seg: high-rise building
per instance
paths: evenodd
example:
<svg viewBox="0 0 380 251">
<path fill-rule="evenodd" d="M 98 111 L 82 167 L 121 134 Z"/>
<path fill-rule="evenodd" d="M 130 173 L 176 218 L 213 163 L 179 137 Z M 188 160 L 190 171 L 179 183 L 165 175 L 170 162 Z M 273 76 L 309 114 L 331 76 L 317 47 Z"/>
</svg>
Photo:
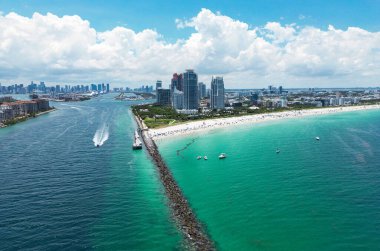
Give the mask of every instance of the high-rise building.
<svg viewBox="0 0 380 251">
<path fill-rule="evenodd" d="M 181 74 L 174 73 L 171 81 L 171 90 L 175 90 L 173 89 L 175 88 L 180 91 L 183 91 L 183 75 Z"/>
<path fill-rule="evenodd" d="M 212 77 L 211 86 L 211 98 L 210 96 L 211 102 L 211 109 L 223 109 L 225 108 L 224 97 L 225 90 L 224 89 L 224 82 L 222 77 Z"/>
<path fill-rule="evenodd" d="M 182 74 L 180 74 L 174 73 L 172 78 L 171 81 L 170 87 L 171 95 L 171 100 L 173 108 L 174 106 L 174 95 L 173 97 L 175 90 L 177 90 L 183 92 L 183 78 Z M 183 105 L 183 100 L 182 102 L 182 107 Z M 183 94 L 182 97 L 183 99 Z"/>
<path fill-rule="evenodd" d="M 251 93 L 251 98 L 250 96 L 252 104 L 254 105 L 258 105 L 259 96 L 258 93 L 254 92 L 255 93 Z"/>
<path fill-rule="evenodd" d="M 170 106 L 171 105 L 170 98 L 170 89 L 164 89 L 160 88 L 156 90 L 157 92 L 157 104 L 166 106 Z"/>
<path fill-rule="evenodd" d="M 184 105 L 184 109 L 189 110 L 199 109 L 198 86 L 198 79 L 197 75 L 194 71 L 189 69 L 183 74 L 183 79 Z"/>
<path fill-rule="evenodd" d="M 110 91 L 110 84 L 108 82 L 106 85 L 106 90 L 108 94 Z"/>
<path fill-rule="evenodd" d="M 207 96 L 206 90 L 206 86 L 203 82 L 199 82 L 199 98 L 201 99 Z"/>
<path fill-rule="evenodd" d="M 162 88 L 162 81 L 161 80 L 157 80 L 156 83 L 156 90 L 159 90 L 157 89 Z"/>
<path fill-rule="evenodd" d="M 182 110 L 183 108 L 184 98 L 184 94 L 183 92 L 176 89 L 174 89 L 174 93 L 172 95 L 172 105 L 174 109 L 178 110 Z"/>
</svg>

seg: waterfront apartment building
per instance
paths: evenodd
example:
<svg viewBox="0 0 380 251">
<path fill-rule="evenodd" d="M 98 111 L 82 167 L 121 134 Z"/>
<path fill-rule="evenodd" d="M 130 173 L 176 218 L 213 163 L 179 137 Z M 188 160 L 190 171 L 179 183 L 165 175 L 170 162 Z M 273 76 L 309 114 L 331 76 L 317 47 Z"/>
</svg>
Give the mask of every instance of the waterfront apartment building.
<svg viewBox="0 0 380 251">
<path fill-rule="evenodd" d="M 30 115 L 49 110 L 50 109 L 49 102 L 48 100 L 44 99 L 36 99 L 34 100 L 17 101 L 7 102 L 0 102 L 0 123 L 9 120 L 19 117 Z"/>
<path fill-rule="evenodd" d="M 189 69 L 184 73 L 183 74 L 183 81 L 184 105 L 184 109 L 189 110 L 196 110 L 199 108 L 198 87 L 198 77 L 194 70 Z"/>
<path fill-rule="evenodd" d="M 158 89 L 157 90 L 157 104 L 165 106 L 169 106 L 171 105 L 170 90 L 171 89 L 166 89 L 160 88 Z"/>
<path fill-rule="evenodd" d="M 184 99 L 184 94 L 183 92 L 176 89 L 174 89 L 174 91 L 172 95 L 172 107 L 177 110 L 182 110 L 184 106 L 183 107 Z"/>
<path fill-rule="evenodd" d="M 176 90 L 183 92 L 183 78 L 182 74 L 180 74 L 174 73 L 172 78 L 171 80 L 170 89 L 171 93 L 171 97 L 172 107 L 174 107 L 174 94 Z M 182 102 L 182 107 L 183 105 L 183 100 Z"/>
<path fill-rule="evenodd" d="M 206 97 L 207 95 L 206 90 L 206 86 L 203 82 L 199 82 L 199 98 L 201 99 Z"/>
<path fill-rule="evenodd" d="M 211 94 L 210 92 L 211 109 L 223 109 L 225 108 L 224 95 L 225 97 L 224 82 L 222 77 L 212 77 L 211 86 Z"/>
</svg>

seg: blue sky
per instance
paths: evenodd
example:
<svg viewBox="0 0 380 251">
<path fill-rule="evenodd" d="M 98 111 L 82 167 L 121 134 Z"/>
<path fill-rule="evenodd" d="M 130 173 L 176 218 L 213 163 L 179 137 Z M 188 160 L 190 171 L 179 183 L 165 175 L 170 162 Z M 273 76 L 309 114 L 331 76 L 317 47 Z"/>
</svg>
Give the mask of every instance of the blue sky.
<svg viewBox="0 0 380 251">
<path fill-rule="evenodd" d="M 345 87 L 380 86 L 380 0 L 302 0 L 286 1 L 282 0 L 244 1 L 240 0 L 170 1 L 158 1 L 84 0 L 80 1 L 38 0 L 32 1 L 22 0 L 0 1 L 0 83 L 28 82 L 32 80 L 50 83 L 79 83 L 110 82 L 115 86 L 138 86 L 142 84 L 152 84 L 159 78 L 167 86 L 173 73 L 192 68 L 199 74 L 199 80 L 208 83 L 213 75 L 223 76 L 227 88 L 258 88 L 280 84 L 287 87 Z"/>
<path fill-rule="evenodd" d="M 175 0 L 171 1 L 135 0 L 82 0 L 78 1 L 66 0 L 36 0 L 32 1 L 22 0 L 14 0 L 8 1 L 0 0 L 0 10 L 6 13 L 12 11 L 25 16 L 31 16 L 35 11 L 44 14 L 50 12 L 59 16 L 66 15 L 78 15 L 85 19 L 90 21 L 91 25 L 99 31 L 108 30 L 120 25 L 139 31 L 147 28 L 155 29 L 167 39 L 170 40 L 187 37 L 192 30 L 188 29 L 177 30 L 174 22 L 176 18 L 186 19 L 194 17 L 203 7 L 247 23 L 253 26 L 262 26 L 271 21 L 276 21 L 285 24 L 296 23 L 300 25 L 308 25 L 321 28 L 325 28 L 330 24 L 337 28 L 344 29 L 350 26 L 356 26 L 371 31 L 380 31 L 380 0 L 275 0 L 216 0 L 194 1 Z"/>
</svg>

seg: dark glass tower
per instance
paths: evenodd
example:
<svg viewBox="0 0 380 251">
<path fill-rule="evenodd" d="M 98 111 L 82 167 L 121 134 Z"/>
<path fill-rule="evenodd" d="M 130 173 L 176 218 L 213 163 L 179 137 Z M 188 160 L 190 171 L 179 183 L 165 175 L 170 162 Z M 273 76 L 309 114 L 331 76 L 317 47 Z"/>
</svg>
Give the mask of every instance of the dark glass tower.
<svg viewBox="0 0 380 251">
<path fill-rule="evenodd" d="M 183 79 L 184 105 L 184 109 L 189 110 L 199 109 L 198 86 L 198 78 L 196 73 L 192 70 L 186 70 L 186 71 L 183 75 Z"/>
</svg>

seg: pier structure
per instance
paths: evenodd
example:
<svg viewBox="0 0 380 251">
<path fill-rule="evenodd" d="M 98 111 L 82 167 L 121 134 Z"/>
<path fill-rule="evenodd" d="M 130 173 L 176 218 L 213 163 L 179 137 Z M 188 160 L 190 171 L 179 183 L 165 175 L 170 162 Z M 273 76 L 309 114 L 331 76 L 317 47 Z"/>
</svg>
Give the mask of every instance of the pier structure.
<svg viewBox="0 0 380 251">
<path fill-rule="evenodd" d="M 214 244 L 207 235 L 189 205 L 189 204 L 178 185 L 169 169 L 163 160 L 153 139 L 149 136 L 148 129 L 140 118 L 135 115 L 135 119 L 139 127 L 143 141 L 147 149 L 158 169 L 161 181 L 165 189 L 166 194 L 169 200 L 170 206 L 175 219 L 191 248 L 197 250 L 215 250 Z"/>
</svg>

